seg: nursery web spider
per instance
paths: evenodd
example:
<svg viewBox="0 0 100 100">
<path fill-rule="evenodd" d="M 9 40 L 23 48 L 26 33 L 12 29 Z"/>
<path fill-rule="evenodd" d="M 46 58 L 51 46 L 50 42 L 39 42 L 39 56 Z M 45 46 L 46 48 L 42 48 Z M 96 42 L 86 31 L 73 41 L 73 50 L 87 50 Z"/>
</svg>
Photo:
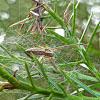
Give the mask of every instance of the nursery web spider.
<svg viewBox="0 0 100 100">
<path fill-rule="evenodd" d="M 63 48 L 66 48 L 66 47 L 72 47 L 72 46 L 76 46 L 76 45 L 88 45 L 88 44 L 83 44 L 83 43 L 80 43 L 80 44 L 63 45 L 63 46 L 60 46 L 55 48 L 50 48 L 45 45 L 44 45 L 44 47 L 41 46 L 30 41 L 30 40 L 27 39 L 26 37 L 24 37 L 20 32 L 16 31 L 21 37 L 24 38 L 26 41 L 28 41 L 29 43 L 37 47 L 31 48 L 26 50 L 26 53 L 31 54 L 33 53 L 35 56 L 40 56 L 39 61 L 42 60 L 42 64 L 44 64 L 45 59 L 48 58 L 50 62 L 54 67 L 56 70 L 58 72 L 57 66 L 55 64 L 53 61 L 54 54 L 56 50 L 58 50 Z M 43 59 L 43 60 L 42 59 Z"/>
<path fill-rule="evenodd" d="M 50 62 L 54 67 L 56 70 L 57 72 L 58 70 L 56 66 L 53 61 L 53 59 L 55 51 L 63 48 L 70 47 L 78 45 L 86 45 L 88 44 L 84 44 L 80 43 L 82 44 L 74 44 L 61 46 L 54 48 L 49 48 L 45 47 L 47 48 L 42 47 L 40 48 L 36 47 L 32 48 L 26 50 L 26 53 L 30 54 L 34 54 L 36 56 L 40 56 L 40 60 L 43 59 L 42 64 L 44 63 L 46 57 L 47 58 L 48 58 Z M 41 57 L 42 57 L 42 58 L 41 59 Z"/>
</svg>

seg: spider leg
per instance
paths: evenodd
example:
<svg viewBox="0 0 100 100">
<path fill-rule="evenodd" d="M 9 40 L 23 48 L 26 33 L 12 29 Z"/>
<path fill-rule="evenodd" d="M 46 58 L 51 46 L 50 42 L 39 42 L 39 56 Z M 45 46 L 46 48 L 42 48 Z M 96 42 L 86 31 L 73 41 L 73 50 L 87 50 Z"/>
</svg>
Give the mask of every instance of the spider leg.
<svg viewBox="0 0 100 100">
<path fill-rule="evenodd" d="M 46 58 L 47 57 L 43 56 L 42 65 L 44 64 Z"/>
<path fill-rule="evenodd" d="M 54 64 L 52 57 L 49 57 L 49 60 L 52 65 L 53 65 L 57 72 L 58 72 L 57 66 Z"/>
<path fill-rule="evenodd" d="M 30 70 L 30 73 L 33 69 L 35 65 L 36 67 L 36 63 L 34 63 L 34 66 L 33 64 Z"/>
<path fill-rule="evenodd" d="M 40 62 L 42 60 L 44 56 L 39 56 L 41 57 L 37 60 Z"/>
<path fill-rule="evenodd" d="M 42 66 L 43 64 L 45 60 L 44 61 L 44 56 L 40 56 L 38 60 L 40 62 L 43 58 Z M 36 67 L 36 63 L 34 63 L 34 66 L 33 64 L 30 70 L 30 73 L 33 69 L 35 65 Z"/>
</svg>

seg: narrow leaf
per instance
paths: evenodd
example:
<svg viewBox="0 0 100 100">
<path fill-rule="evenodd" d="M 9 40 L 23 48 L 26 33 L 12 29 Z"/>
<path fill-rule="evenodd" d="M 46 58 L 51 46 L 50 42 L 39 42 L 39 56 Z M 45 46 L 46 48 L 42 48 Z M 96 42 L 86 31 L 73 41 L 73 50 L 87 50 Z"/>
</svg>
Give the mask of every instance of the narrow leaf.
<svg viewBox="0 0 100 100">
<path fill-rule="evenodd" d="M 87 51 L 82 50 L 86 61 L 89 68 L 98 79 L 100 80 L 100 74 L 96 68 L 95 68 L 90 59 L 86 52 Z"/>
<path fill-rule="evenodd" d="M 16 79 L 17 79 L 25 83 L 30 83 L 28 81 L 16 73 Z M 0 65 L 4 67 L 8 73 L 9 72 L 12 76 L 13 74 L 15 72 L 8 67 L 0 63 Z"/>
<path fill-rule="evenodd" d="M 77 9 L 80 2 L 80 0 L 78 0 L 78 2 L 75 7 L 75 11 Z M 71 16 L 69 19 L 68 24 L 70 23 L 73 17 L 73 12 Z"/>
<path fill-rule="evenodd" d="M 66 76 L 66 74 L 62 69 L 58 67 L 63 76 L 69 81 L 67 82 L 70 82 L 73 87 L 74 87 L 77 92 L 80 97 L 81 95 L 81 94 L 78 89 L 77 87 L 68 76 L 67 74 Z"/>
<path fill-rule="evenodd" d="M 50 83 L 48 79 L 48 76 L 46 74 L 42 65 L 36 58 L 32 53 L 34 59 L 38 66 L 40 68 L 43 75 L 43 76 L 47 82 L 50 89 L 52 90 L 52 88 Z"/>
<path fill-rule="evenodd" d="M 46 30 L 48 31 L 52 34 L 56 36 L 56 38 L 64 42 L 64 43 L 71 44 L 69 39 L 67 39 L 53 31 L 49 29 Z"/>
<path fill-rule="evenodd" d="M 89 41 L 89 43 L 86 49 L 87 52 L 89 48 L 94 37 L 94 35 L 95 35 L 100 23 L 100 21 L 96 26 L 95 28 Z"/>
<path fill-rule="evenodd" d="M 71 80 L 79 85 L 90 93 L 95 96 L 98 97 L 98 95 L 93 92 L 93 90 L 86 85 L 80 81 L 72 77 L 66 73 L 61 69 L 59 67 L 59 69 L 61 72 L 66 78 Z M 79 90 L 76 92 L 80 93 Z"/>
<path fill-rule="evenodd" d="M 72 30 L 72 38 L 74 36 L 75 32 L 75 24 L 76 12 L 75 6 L 75 2 L 73 2 L 73 17 Z"/>
<path fill-rule="evenodd" d="M 4 46 L 0 45 L 1 48 L 13 58 L 16 57 L 10 53 Z"/>
<path fill-rule="evenodd" d="M 63 29 L 66 29 L 66 25 L 63 21 L 61 17 L 57 16 L 59 15 L 55 13 L 46 7 L 45 8 L 50 15 L 63 27 Z"/>
<path fill-rule="evenodd" d="M 96 82 L 100 82 L 100 80 L 99 80 L 96 78 L 91 76 L 85 75 L 75 71 L 75 73 L 71 73 L 71 76 L 73 76 L 78 79 L 85 80 L 85 81 L 88 80 L 86 81 Z"/>
<path fill-rule="evenodd" d="M 55 8 L 54 13 L 57 13 L 57 0 L 55 0 Z"/>
<path fill-rule="evenodd" d="M 57 13 L 55 13 L 47 8 L 45 7 L 49 14 L 60 24 L 65 31 L 66 34 L 67 32 L 68 37 L 70 37 L 70 33 L 71 34 L 68 27 L 67 26 L 64 22 L 61 17 L 59 17 Z"/>
<path fill-rule="evenodd" d="M 83 39 L 86 33 L 88 27 L 93 15 L 93 14 L 92 12 L 88 20 L 85 28 L 79 41 L 80 41 L 80 44 Z"/>
<path fill-rule="evenodd" d="M 27 63 L 25 61 L 25 68 L 27 72 L 28 76 L 29 79 L 34 90 L 36 89 L 35 83 L 34 83 L 30 74 L 30 73 Z"/>
<path fill-rule="evenodd" d="M 21 45 L 17 44 L 17 45 L 28 57 L 32 59 L 32 61 L 34 61 L 33 57 L 27 53 L 26 52 L 25 50 Z"/>
</svg>

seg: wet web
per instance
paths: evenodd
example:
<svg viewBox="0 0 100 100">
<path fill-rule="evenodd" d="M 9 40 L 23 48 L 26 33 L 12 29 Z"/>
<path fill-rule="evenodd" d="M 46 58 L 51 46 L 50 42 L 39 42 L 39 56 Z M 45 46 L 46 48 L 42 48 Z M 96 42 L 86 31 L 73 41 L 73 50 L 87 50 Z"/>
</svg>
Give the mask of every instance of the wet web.
<svg viewBox="0 0 100 100">
<path fill-rule="evenodd" d="M 6 34 L 5 38 L 4 36 L 4 41 L 2 43 L 9 51 L 10 52 L 16 56 L 24 56 L 24 55 L 20 50 L 16 44 L 17 43 L 24 47 L 25 49 L 29 49 L 29 48 L 33 47 L 33 46 L 21 37 L 15 32 L 15 28 L 16 30 L 20 30 L 19 29 L 21 25 L 18 25 L 11 28 L 9 28 L 10 25 L 27 17 L 27 13 L 29 12 L 30 8 L 34 5 L 31 0 L 30 0 L 31 4 L 30 3 L 25 0 L 18 0 L 14 3 L 17 3 L 17 7 L 15 4 L 16 7 L 14 7 L 14 4 L 11 4 L 12 6 L 9 5 L 9 7 L 10 11 L 7 11 L 11 14 L 10 15 L 11 18 L 10 18 L 6 20 L 2 20 L 2 23 L 5 27 L 4 31 Z M 75 58 L 72 57 L 76 54 L 78 53 L 73 49 L 71 48 L 64 48 L 66 49 L 58 50 L 57 53 L 59 55 L 68 62 L 73 61 L 74 61 Z M 51 39 L 47 37 L 46 38 L 45 42 L 48 47 L 54 48 L 59 46 L 64 45 L 64 43 L 56 39 L 57 38 L 53 39 L 53 38 Z M 26 71 L 24 70 L 24 66 L 20 64 L 14 63 L 15 64 L 9 63 L 11 64 L 6 63 L 8 64 L 4 64 L 7 65 L 11 66 L 12 70 L 13 68 L 17 68 L 20 69 L 18 73 L 19 74 L 23 76 L 26 75 Z M 26 31 L 27 30 L 29 25 L 24 25 L 26 26 L 22 29 L 21 33 L 27 38 L 31 40 L 32 40 L 32 36 L 29 31 L 27 34 Z M 44 23 L 44 24 L 48 26 L 55 27 L 57 26 L 58 28 L 57 22 L 55 26 L 54 22 L 56 21 L 51 21 L 53 19 L 49 19 L 49 22 L 48 20 L 47 22 L 48 18 Z M 62 8 L 60 2 L 59 3 L 59 9 L 60 7 L 62 11 L 57 13 L 59 13 L 60 17 L 61 15 L 63 18 L 63 14 L 66 9 L 67 5 L 66 6 L 65 8 Z M 37 43 L 37 44 L 41 43 L 41 39 L 40 41 L 41 36 L 39 35 L 38 37 L 37 35 L 33 42 Z M 55 56 L 54 59 L 55 63 L 59 63 L 59 61 Z M 4 51 L 1 51 L 0 55 L 1 54 L 2 54 L 9 57 Z M 51 1 L 49 5 L 54 5 L 54 1 Z M 71 15 L 72 11 L 71 9 L 68 14 L 69 15 Z M 44 63 L 48 64 L 48 62 L 50 65 L 50 61 L 49 63 L 47 59 L 47 61 Z M 14 9 L 16 14 L 13 15 L 14 11 L 13 13 Z M 5 21 L 9 20 L 8 23 Z M 51 6 L 52 10 L 54 8 Z M 75 61 L 78 60 L 80 59 L 76 59 Z M 22 72 L 23 69 L 23 74 Z M 24 2 L 26 1 L 26 3 Z M 73 53 L 74 52 L 76 53 Z M 31 68 L 31 65 L 30 66 Z M 15 92 L 16 94 L 16 91 Z"/>
<path fill-rule="evenodd" d="M 17 7 L 18 8 L 14 7 L 14 4 L 12 4 L 11 8 L 9 5 L 9 7 L 11 11 L 9 11 L 11 19 L 9 17 L 9 21 L 10 20 L 8 24 L 6 26 L 6 22 L 5 20 L 1 22 L 5 25 L 6 29 L 5 30 L 6 34 L 4 42 L 2 43 L 9 51 L 10 52 L 16 56 L 25 56 L 22 51 L 18 48 L 17 43 L 24 47 L 26 49 L 28 49 L 34 47 L 33 45 L 32 45 L 20 36 L 15 32 L 15 28 L 16 30 L 20 30 L 19 29 L 21 25 L 17 25 L 11 28 L 9 28 L 10 25 L 21 20 L 26 18 L 27 16 L 28 11 L 29 13 L 30 8 L 32 8 L 34 4 L 31 0 L 29 1 L 31 2 L 26 2 L 23 0 L 21 1 L 19 0 L 15 2 Z M 57 53 L 59 55 L 68 62 L 73 61 L 74 61 L 73 55 L 74 57 L 75 53 L 75 50 L 70 47 L 71 48 L 65 48 L 61 50 L 58 50 Z M 48 47 L 53 48 L 63 45 L 64 45 L 64 43 L 55 38 L 49 38 L 47 36 L 45 42 Z M 32 40 L 32 34 L 29 33 L 31 32 L 26 32 L 29 26 L 27 23 L 24 28 L 23 28 L 21 32 L 24 36 L 30 40 Z M 60 13 L 59 10 L 58 11 L 59 16 L 62 16 L 63 18 L 63 14 L 66 9 L 68 4 L 66 3 L 63 9 L 62 5 L 60 1 L 58 1 L 58 10 L 59 9 L 61 9 Z M 48 20 L 44 21 L 44 26 L 47 26 L 45 25 L 52 27 L 58 27 L 58 24 L 53 24 L 57 21 L 50 21 L 53 19 L 46 19 Z M 41 35 L 37 35 L 34 40 L 33 42 L 39 44 L 41 44 L 41 39 L 40 41 Z M 47 5 L 51 8 L 54 9 L 54 1 L 50 1 L 51 2 Z M 61 63 L 55 56 L 54 59 L 55 63 Z M 68 13 L 69 17 L 70 16 L 72 12 L 71 8 Z M 2 51 L 1 54 L 3 54 L 9 57 L 6 53 Z M 20 66 L 21 65 L 15 64 L 14 64 L 12 68 L 16 66 Z M 14 9 L 15 10 L 15 14 L 14 15 L 11 13 Z M 24 69 L 23 64 L 22 66 L 18 68 L 20 69 L 20 68 Z M 48 64 L 48 60 L 44 63 Z M 49 35 L 48 32 L 47 35 Z M 76 53 L 77 55 L 77 52 Z"/>
</svg>

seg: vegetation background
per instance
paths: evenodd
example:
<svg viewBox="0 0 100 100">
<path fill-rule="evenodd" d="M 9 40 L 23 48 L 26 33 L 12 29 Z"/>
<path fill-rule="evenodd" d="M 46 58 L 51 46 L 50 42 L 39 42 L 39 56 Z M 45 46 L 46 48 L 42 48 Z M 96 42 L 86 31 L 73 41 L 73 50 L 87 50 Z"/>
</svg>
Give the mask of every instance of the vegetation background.
<svg viewBox="0 0 100 100">
<path fill-rule="evenodd" d="M 84 37 L 82 41 L 84 43 L 90 43 L 88 51 L 89 58 L 89 60 L 87 56 L 84 56 L 87 63 L 83 63 L 86 61 L 83 61 L 81 55 L 74 49 L 76 48 L 68 47 L 70 48 L 65 48 L 56 52 L 63 60 L 57 58 L 60 58 L 56 56 L 55 55 L 54 60 L 56 65 L 57 65 L 64 70 L 60 70 L 62 73 L 62 75 L 66 75 L 62 72 L 67 70 L 67 74 L 70 75 L 78 80 L 78 79 L 82 79 L 80 81 L 87 85 L 86 86 L 85 88 L 88 92 L 84 93 L 81 92 L 81 95 L 94 97 L 98 97 L 100 89 L 97 87 L 99 87 L 99 83 L 100 77 L 99 79 L 100 53 L 100 29 L 98 25 L 100 18 L 100 12 L 99 10 L 100 6 L 100 1 L 98 0 L 93 1 L 89 0 L 88 2 L 84 0 L 80 1 L 79 5 L 76 11 L 75 21 L 74 23 L 73 18 L 68 26 L 71 32 L 75 29 L 74 39 L 79 40 L 82 35 L 83 34 L 85 29 L 87 28 Z M 25 40 L 16 33 L 14 29 L 19 30 L 20 26 L 20 25 L 9 28 L 10 25 L 25 18 L 26 18 L 27 14 L 32 7 L 34 6 L 34 2 L 31 0 L 0 0 L 3 3 L 0 3 L 0 45 L 2 49 L 0 49 L 0 60 L 1 66 L 8 66 L 11 70 L 19 69 L 18 74 L 23 77 L 27 76 L 27 71 L 26 71 L 24 66 L 25 66 L 24 62 L 15 59 L 10 57 L 11 55 L 7 54 L 7 50 L 8 51 L 12 54 L 18 58 L 23 59 L 27 61 L 30 61 L 30 57 L 29 59 L 24 52 L 20 48 L 24 48 L 25 50 L 32 47 L 32 45 Z M 64 28 L 62 24 L 60 24 L 60 21 L 54 19 L 55 15 L 53 15 L 49 11 L 44 13 L 44 16 L 48 15 L 48 12 L 52 15 L 52 18 L 44 20 L 44 27 L 46 24 L 49 32 L 46 36 L 45 44 L 46 43 L 48 47 L 54 48 L 63 45 L 65 45 L 64 38 L 60 38 L 54 33 L 51 31 L 58 32 L 63 33 L 65 29 Z M 3 100 L 1 99 L 10 100 L 8 99 L 15 100 L 21 98 L 27 95 L 28 92 L 23 91 L 19 90 L 13 90 L 7 91 L 9 90 L 4 90 L 4 91 L 0 93 L 0 99 Z M 47 60 L 46 59 L 45 66 L 46 74 L 51 77 L 54 81 L 59 83 L 64 81 L 66 78 L 61 78 L 63 77 L 58 74 L 53 72 L 52 70 L 54 70 L 49 61 Z M 47 83 L 44 81 L 46 77 L 45 76 L 41 77 L 38 74 L 38 73 L 37 69 L 34 69 L 33 72 L 34 73 L 33 78 L 38 87 L 45 88 L 49 88 Z M 64 87 L 66 91 L 70 94 L 76 91 L 78 92 L 78 91 L 70 81 L 73 81 L 78 88 L 82 87 L 83 89 L 84 85 L 79 86 L 80 84 L 76 82 L 70 78 L 70 79 L 67 77 L 67 81 L 69 79 L 69 82 L 65 82 Z M 63 18 L 64 11 L 65 11 L 70 1 L 61 0 L 57 0 L 57 12 L 60 17 Z M 30 32 L 25 33 L 30 23 L 27 23 L 21 32 L 22 33 L 29 39 L 31 40 L 32 38 L 32 34 L 30 34 Z M 54 0 L 51 0 L 47 5 L 48 7 L 52 9 L 56 9 L 56 5 Z M 95 87 L 93 88 L 98 88 L 98 92 L 93 91 L 95 95 L 94 96 L 87 87 L 91 86 L 90 85 Z M 34 42 L 40 44 L 41 44 L 41 35 L 37 34 L 35 39 Z M 73 10 L 73 3 L 70 7 L 68 14 L 68 19 L 70 19 L 70 17 L 74 11 Z M 36 95 L 30 99 L 36 98 L 40 99 L 39 96 L 45 100 L 43 96 L 45 95 L 40 95 L 36 96 Z M 77 77 L 75 75 L 75 71 L 79 72 Z M 68 69 L 68 65 L 71 66 L 72 70 Z M 18 44 L 23 47 L 19 48 L 16 44 Z M 33 63 L 27 65 L 30 67 L 31 69 L 32 64 Z M 89 25 L 87 25 L 88 20 L 89 21 L 89 17 L 90 19 Z M 7 49 L 5 51 L 2 46 L 3 46 Z M 5 81 L 5 80 L 1 78 L 0 81 Z M 95 69 L 96 68 L 98 72 L 96 74 Z M 75 0 L 76 5 L 78 1 Z M 80 93 L 77 93 L 79 96 L 80 98 Z M 98 29 L 96 31 L 96 25 Z M 91 70 L 91 67 L 88 66 L 93 66 Z M 84 75 L 82 77 L 81 74 L 83 74 Z M 91 14 L 93 11 L 93 15 Z M 75 27 L 73 26 L 75 23 Z M 87 67 L 89 67 L 89 71 Z M 59 18 L 58 16 L 55 17 Z M 93 65 L 91 63 L 92 61 Z"/>
</svg>

